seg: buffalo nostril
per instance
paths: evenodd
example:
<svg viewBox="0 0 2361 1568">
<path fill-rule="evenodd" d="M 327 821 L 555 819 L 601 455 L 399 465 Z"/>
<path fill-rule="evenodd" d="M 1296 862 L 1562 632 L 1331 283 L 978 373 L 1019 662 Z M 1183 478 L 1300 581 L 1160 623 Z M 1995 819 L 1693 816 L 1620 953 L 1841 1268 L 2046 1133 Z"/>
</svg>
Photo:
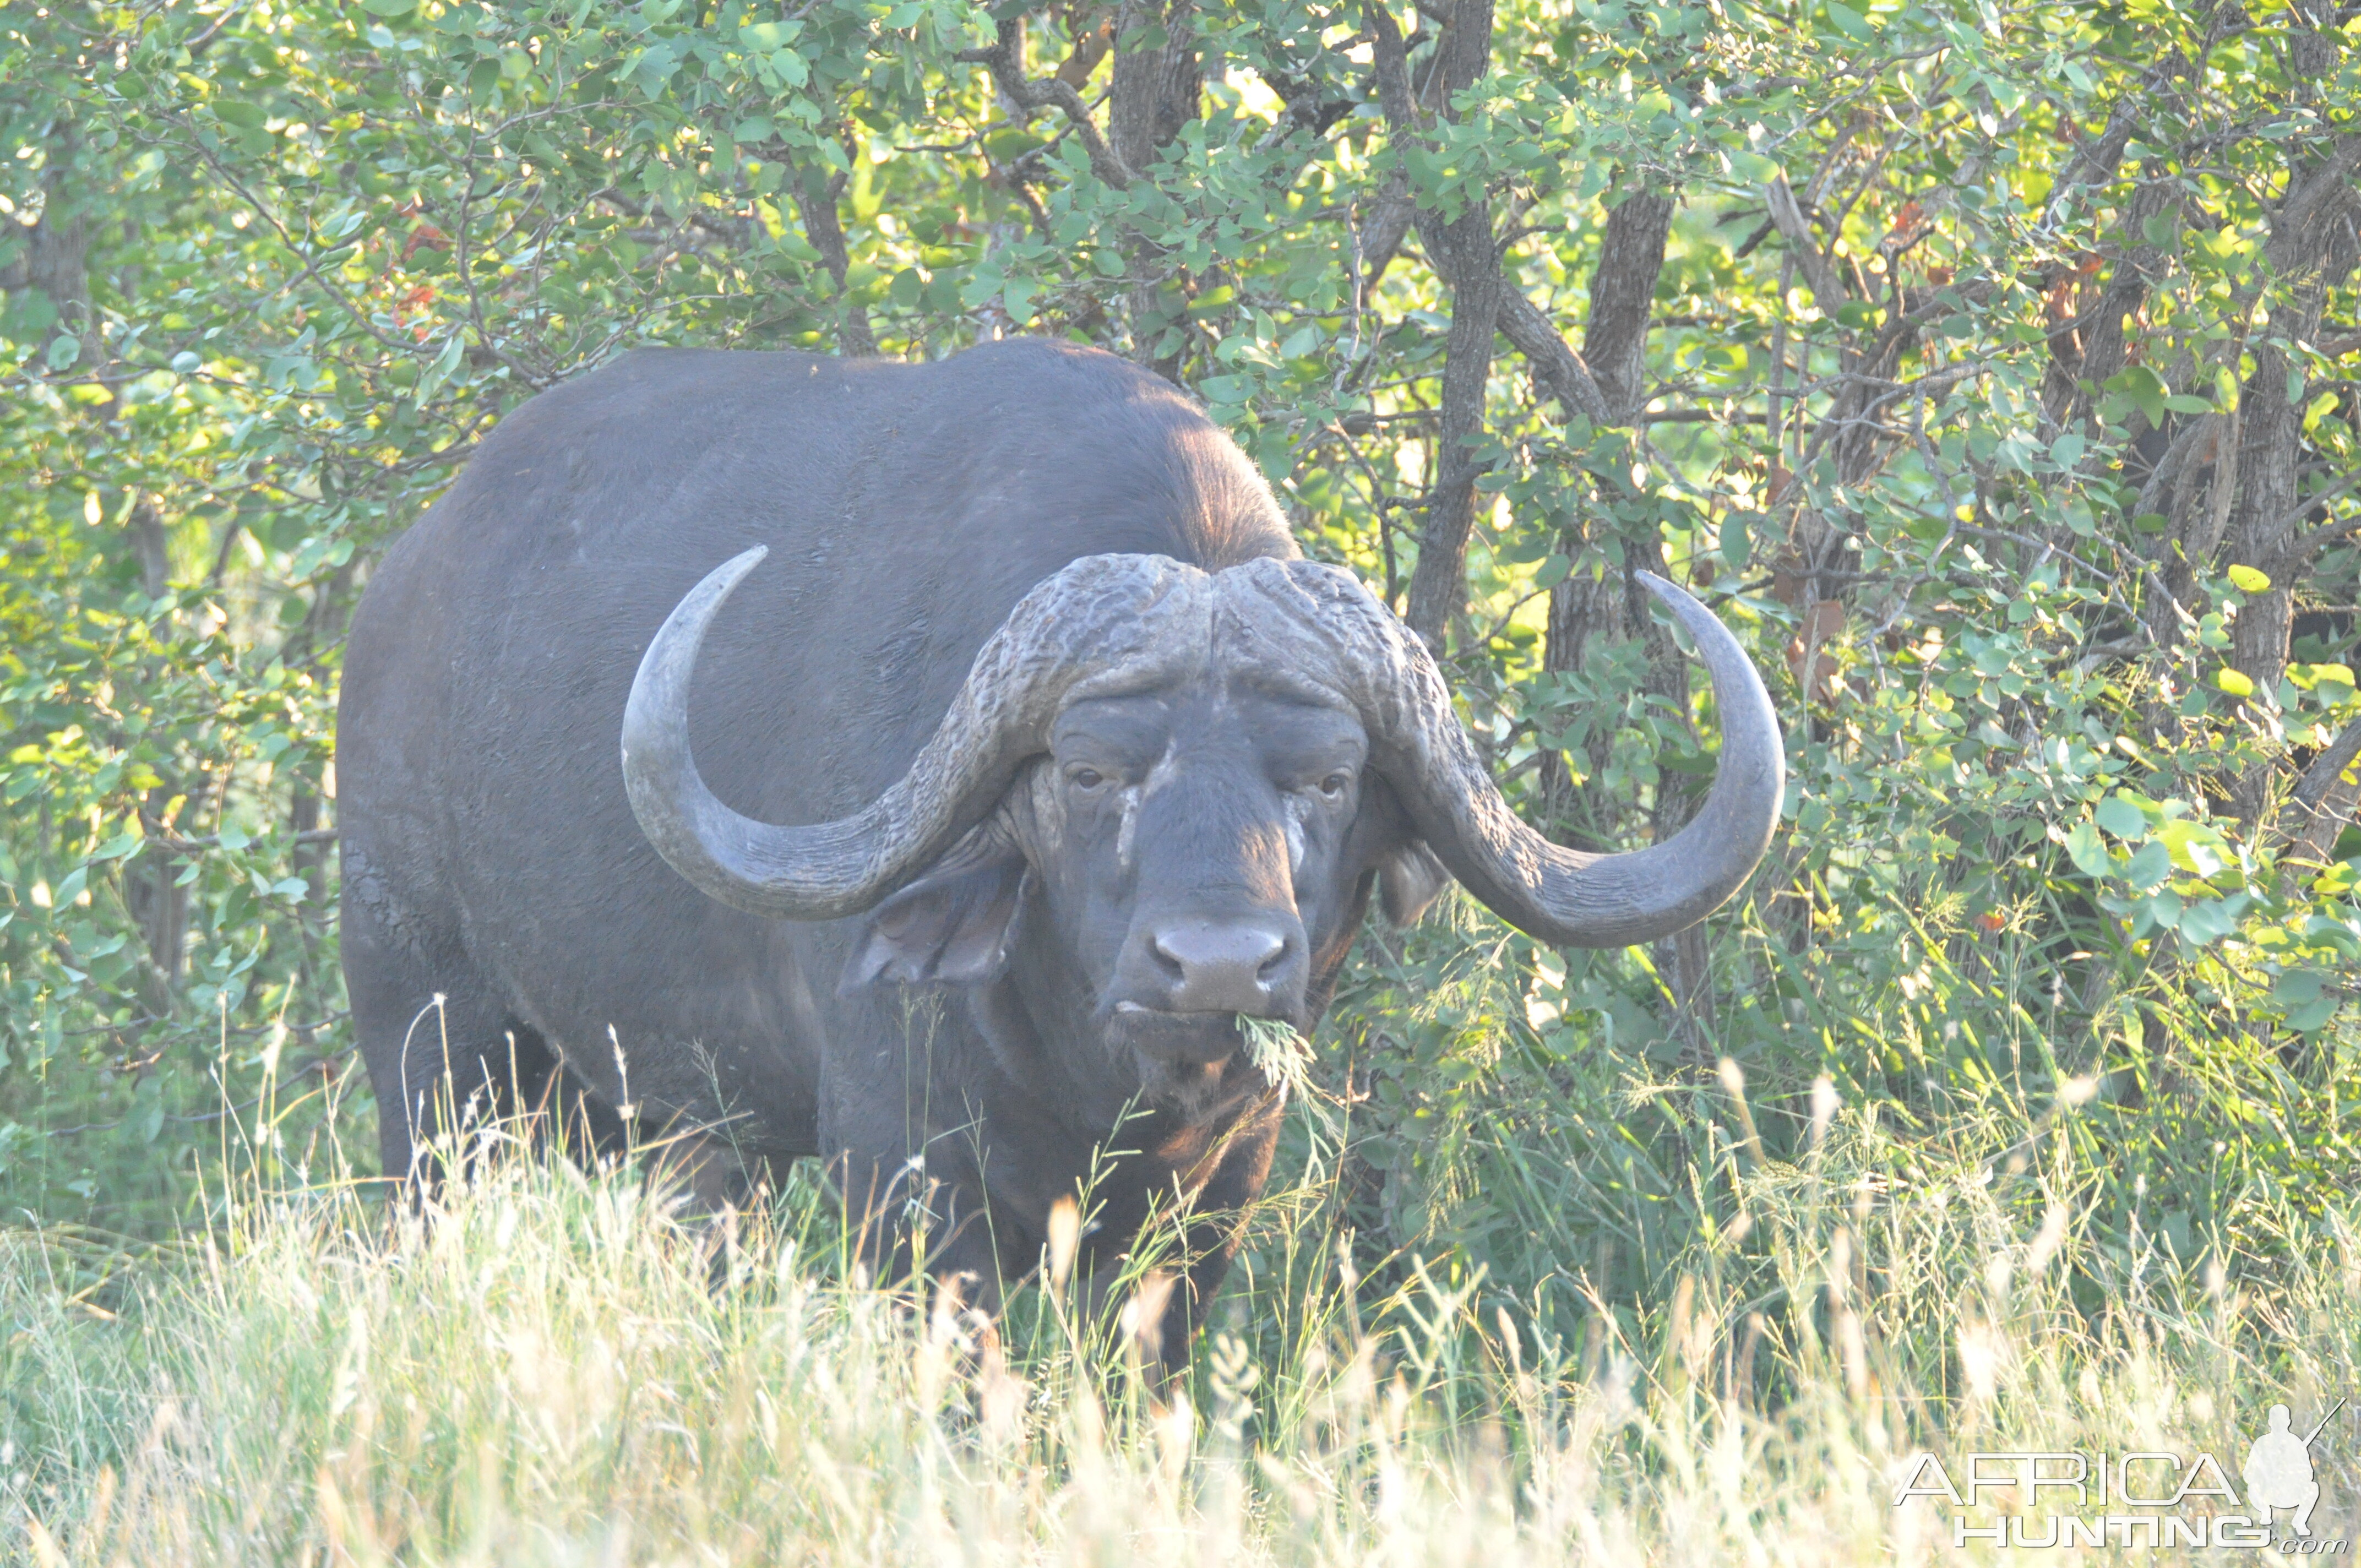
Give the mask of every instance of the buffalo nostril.
<svg viewBox="0 0 2361 1568">
<path fill-rule="evenodd" d="M 1290 944 L 1286 933 L 1260 924 L 1191 920 L 1178 922 L 1154 931 L 1148 947 L 1169 970 L 1179 974 L 1170 1004 L 1182 1011 L 1255 1011 L 1268 1003 L 1273 970 L 1285 960 Z"/>
</svg>

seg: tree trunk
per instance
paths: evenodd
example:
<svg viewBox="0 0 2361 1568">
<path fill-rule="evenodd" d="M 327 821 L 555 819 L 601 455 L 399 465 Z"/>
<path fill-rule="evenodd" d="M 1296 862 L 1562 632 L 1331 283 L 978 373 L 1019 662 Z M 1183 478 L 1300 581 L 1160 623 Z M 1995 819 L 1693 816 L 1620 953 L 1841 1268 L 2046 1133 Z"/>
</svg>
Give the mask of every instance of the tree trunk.
<svg viewBox="0 0 2361 1568">
<path fill-rule="evenodd" d="M 1626 196 L 1609 214 L 1591 285 L 1582 360 L 1608 418 L 1630 419 L 1636 412 L 1646 386 L 1644 350 L 1675 202 L 1671 195 L 1641 191 Z M 1594 636 L 1620 641 L 1634 634 L 1628 612 L 1634 589 L 1624 574 L 1576 571 L 1553 588 L 1542 659 L 1545 673 L 1570 672 L 1577 668 L 1585 647 Z M 1601 851 L 1612 847 L 1613 837 L 1581 810 L 1565 758 L 1554 750 L 1543 754 L 1539 770 L 1546 816 L 1570 845 Z M 1579 565 L 1596 541 L 1567 532 L 1560 549 Z M 1657 669 L 1652 657 L 1651 685 L 1661 686 L 1679 672 Z M 1602 753 L 1590 759 L 1589 773 L 1602 772 L 1608 759 Z M 1667 641 L 1659 652 L 1680 657 Z M 1593 742 L 1603 753 L 1604 740 Z"/>
<path fill-rule="evenodd" d="M 2319 333 L 2329 292 L 2361 265 L 2361 196 L 2353 184 L 2361 165 L 2361 133 L 2348 133 L 2307 166 L 2290 171 L 2288 192 L 2276 214 L 2266 254 L 2275 276 L 2299 280 L 2272 309 L 2268 334 L 2250 341 L 2256 369 L 2241 388 L 2235 444 L 2224 440 L 2215 468 L 2235 457 L 2236 490 L 2230 498 L 2228 542 L 2235 561 L 2259 568 L 2272 579 L 2270 588 L 2251 598 L 2233 625 L 2232 663 L 2256 685 L 2255 702 L 2272 706 L 2289 658 L 2294 591 L 2323 541 L 2307 534 L 2308 517 L 2300 500 L 2303 451 L 2302 413 L 2312 390 L 2284 343 L 2313 340 Z M 2238 781 L 2233 793 L 2238 815 L 2250 829 L 2261 821 L 2269 804 L 2270 769 L 2257 766 Z"/>
<path fill-rule="evenodd" d="M 1477 192 L 1456 217 L 1446 219 L 1439 210 L 1420 206 L 1415 220 L 1429 258 L 1453 294 L 1433 486 L 1408 598 L 1408 624 L 1439 653 L 1452 620 L 1465 605 L 1465 552 L 1477 509 L 1476 483 L 1483 466 L 1471 443 L 1481 435 L 1496 324 L 1503 287 L 1488 200 Z M 1480 78 L 1488 68 L 1494 13 L 1490 0 L 1457 0 L 1438 46 L 1436 87 L 1447 115 L 1452 99 Z M 1393 137 L 1406 145 L 1423 138 L 1411 94 L 1404 39 L 1384 3 L 1368 5 L 1380 99 Z"/>
<path fill-rule="evenodd" d="M 1439 654 L 1451 623 L 1466 605 L 1466 550 L 1477 508 L 1477 482 L 1482 471 L 1481 457 L 1469 443 L 1482 436 L 1485 397 L 1491 363 L 1495 319 L 1501 283 L 1498 263 L 1469 266 L 1455 282 L 1443 388 L 1435 486 L 1430 497 L 1408 598 L 1407 623 Z M 1477 203 L 1464 218 L 1449 225 L 1455 243 L 1490 252 L 1489 203 Z"/>
<path fill-rule="evenodd" d="M 850 299 L 848 292 L 849 255 L 838 205 L 847 178 L 842 173 L 832 176 L 816 160 L 807 159 L 792 163 L 791 192 L 807 240 L 819 254 L 837 288 L 837 304 L 841 315 L 839 330 L 840 352 L 847 358 L 875 357 L 879 351 L 864 307 Z"/>
<path fill-rule="evenodd" d="M 1576 568 L 1551 590 L 1543 652 L 1544 676 L 1570 674 L 1579 669 L 1585 651 L 1595 640 L 1614 641 L 1629 635 L 1621 618 L 1621 585 L 1614 572 L 1598 575 Z M 1551 747 L 1543 749 L 1537 770 L 1544 830 L 1559 842 L 1593 852 L 1605 852 L 1614 845 L 1611 825 L 1596 820 L 1563 751 Z M 1606 765 L 1607 737 L 1593 733 L 1587 749 L 1585 774 L 1594 778 Z M 1561 535 L 1559 549 L 1580 566 L 1590 549 L 1590 541 L 1572 529 Z"/>
<path fill-rule="evenodd" d="M 57 313 L 59 330 L 76 336 L 80 343 L 79 367 L 83 369 L 93 368 L 104 345 L 92 300 L 88 259 L 91 239 L 89 220 L 71 173 L 76 164 L 79 138 L 71 124 L 61 127 L 49 148 L 43 177 L 42 219 L 25 231 L 25 283 L 45 295 Z"/>
<path fill-rule="evenodd" d="M 1194 0 L 1129 0 L 1119 11 L 1111 86 L 1109 140 L 1123 163 L 1137 174 L 1147 174 L 1159 155 L 1201 112 L 1202 78 L 1191 35 Z"/>
<path fill-rule="evenodd" d="M 1201 112 L 1202 83 L 1192 36 L 1194 0 L 1127 0 L 1118 10 L 1111 79 L 1108 142 L 1121 163 L 1141 180 L 1148 180 L 1159 156 Z M 1186 342 L 1166 342 L 1173 327 L 1185 321 L 1184 280 L 1175 276 L 1166 248 L 1137 235 L 1128 243 L 1129 297 L 1134 357 L 1170 379 L 1178 380 Z"/>
<path fill-rule="evenodd" d="M 1675 203 L 1671 194 L 1642 190 L 1628 195 L 1609 212 L 1590 291 L 1583 356 L 1608 406 L 1620 422 L 1637 413 L 1648 388 L 1644 355 L 1655 292 Z"/>
</svg>

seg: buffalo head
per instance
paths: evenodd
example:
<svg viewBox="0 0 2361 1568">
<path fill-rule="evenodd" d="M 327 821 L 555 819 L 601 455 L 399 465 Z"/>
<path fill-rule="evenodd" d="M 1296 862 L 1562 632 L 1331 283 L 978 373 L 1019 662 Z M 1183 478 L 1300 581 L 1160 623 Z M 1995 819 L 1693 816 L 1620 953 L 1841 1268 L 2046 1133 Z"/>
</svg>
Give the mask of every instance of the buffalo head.
<svg viewBox="0 0 2361 1568">
<path fill-rule="evenodd" d="M 1078 559 L 1029 593 L 982 650 L 949 713 L 906 773 L 865 810 L 832 823 L 779 828 L 726 807 L 702 784 L 688 751 L 686 693 L 700 640 L 721 600 L 764 554 L 755 548 L 716 569 L 676 607 L 645 653 L 627 707 L 622 745 L 630 798 L 644 832 L 667 862 L 712 896 L 755 914 L 813 920 L 872 911 L 844 981 L 986 981 L 1018 963 L 1030 1005 L 1106 1043 L 1151 1100 L 1186 1106 L 1211 1092 L 1241 1045 L 1238 1014 L 1283 1019 L 1307 1030 L 1324 1004 L 1375 883 L 1391 918 L 1412 918 L 1450 873 L 1510 923 L 1556 945 L 1607 947 L 1647 941 L 1694 924 L 1738 888 L 1765 849 L 1782 795 L 1782 740 L 1760 676 L 1719 620 L 1674 585 L 1643 577 L 1687 627 L 1712 674 L 1725 738 L 1716 783 L 1702 812 L 1670 841 L 1624 854 L 1593 855 L 1548 843 L 1510 811 L 1453 712 L 1446 688 L 1424 646 L 1347 573 L 1314 563 L 1260 558 L 1212 574 L 1159 556 L 1106 555 Z"/>
</svg>

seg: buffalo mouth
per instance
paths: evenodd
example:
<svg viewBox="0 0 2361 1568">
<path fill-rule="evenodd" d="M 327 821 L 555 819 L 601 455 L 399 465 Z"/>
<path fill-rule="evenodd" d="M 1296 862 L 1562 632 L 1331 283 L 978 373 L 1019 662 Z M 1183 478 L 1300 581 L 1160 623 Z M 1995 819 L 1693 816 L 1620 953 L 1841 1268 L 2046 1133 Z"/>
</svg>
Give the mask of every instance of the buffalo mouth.
<svg viewBox="0 0 2361 1568">
<path fill-rule="evenodd" d="M 1245 1039 L 1235 1011 L 1162 1011 L 1136 1002 L 1118 1001 L 1107 1014 L 1106 1030 L 1109 1045 L 1131 1057 L 1138 1074 L 1145 1100 L 1184 1109 L 1202 1106 L 1249 1076 L 1259 1085 L 1260 1074 L 1246 1074 Z"/>
</svg>

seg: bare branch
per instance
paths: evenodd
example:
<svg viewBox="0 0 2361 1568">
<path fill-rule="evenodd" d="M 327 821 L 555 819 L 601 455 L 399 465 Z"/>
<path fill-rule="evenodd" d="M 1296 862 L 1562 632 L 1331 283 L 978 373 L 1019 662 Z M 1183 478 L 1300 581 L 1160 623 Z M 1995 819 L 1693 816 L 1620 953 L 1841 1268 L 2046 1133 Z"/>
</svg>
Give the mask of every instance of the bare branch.
<svg viewBox="0 0 2361 1568">
<path fill-rule="evenodd" d="M 1018 51 L 1022 38 L 1021 22 L 1012 19 L 997 24 L 996 40 L 993 46 L 960 50 L 954 58 L 961 62 L 983 64 L 988 69 L 999 92 L 1027 113 L 1055 107 L 1072 124 L 1086 150 L 1093 173 L 1104 182 L 1119 189 L 1127 188 L 1136 176 L 1101 134 L 1078 90 L 1068 82 L 1055 77 L 1038 82 L 1026 80 Z"/>
<path fill-rule="evenodd" d="M 2349 475 L 2328 488 L 2303 499 L 2270 524 L 2268 532 L 2274 534 L 2290 527 L 2316 508 L 2323 507 L 2361 488 L 2361 471 Z M 2289 549 L 2291 557 L 2301 562 L 2314 550 L 2334 539 L 2361 529 L 2361 513 L 2353 517 L 2323 522 L 2297 537 Z"/>
<path fill-rule="evenodd" d="M 1569 414 L 1578 414 L 1600 425 L 1614 423 L 1614 416 L 1587 364 L 1521 290 L 1507 289 L 1499 313 L 1499 324 L 1504 334 L 1526 359 L 1536 378 Z"/>
<path fill-rule="evenodd" d="M 2299 819 L 2302 825 L 2285 858 L 2290 863 L 2324 863 L 2343 827 L 2361 801 L 2361 778 L 2353 777 L 2356 759 L 2361 759 L 2361 722 L 2352 722 L 2318 755 L 2298 782 L 2281 813 L 2284 827 Z"/>
<path fill-rule="evenodd" d="M 1784 175 L 1774 178 L 1765 191 L 1771 218 L 1789 246 L 1821 312 L 1831 316 L 1850 299 L 1849 293 L 1835 269 L 1812 235 L 1810 226 Z"/>
</svg>

